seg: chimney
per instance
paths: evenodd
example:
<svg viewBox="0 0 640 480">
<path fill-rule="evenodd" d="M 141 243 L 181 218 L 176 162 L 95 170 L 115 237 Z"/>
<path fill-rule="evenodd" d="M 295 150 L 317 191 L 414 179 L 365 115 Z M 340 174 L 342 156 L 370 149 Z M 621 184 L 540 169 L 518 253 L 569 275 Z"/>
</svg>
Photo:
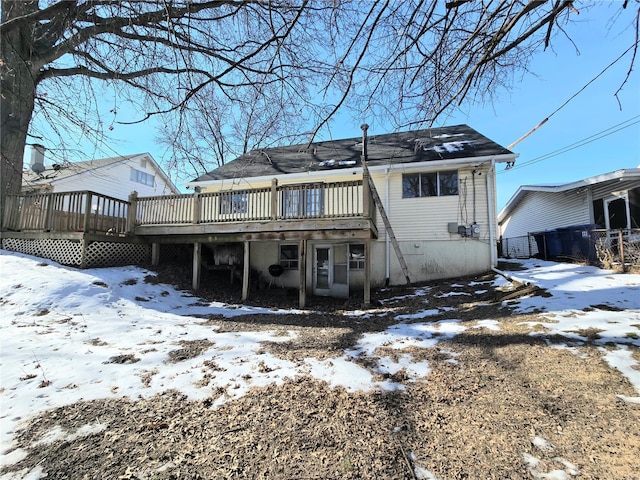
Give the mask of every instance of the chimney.
<svg viewBox="0 0 640 480">
<path fill-rule="evenodd" d="M 44 146 L 37 144 L 33 144 L 31 147 L 31 160 L 30 164 L 31 170 L 37 174 L 41 174 L 45 169 L 44 162 L 45 150 L 46 150 Z"/>
</svg>

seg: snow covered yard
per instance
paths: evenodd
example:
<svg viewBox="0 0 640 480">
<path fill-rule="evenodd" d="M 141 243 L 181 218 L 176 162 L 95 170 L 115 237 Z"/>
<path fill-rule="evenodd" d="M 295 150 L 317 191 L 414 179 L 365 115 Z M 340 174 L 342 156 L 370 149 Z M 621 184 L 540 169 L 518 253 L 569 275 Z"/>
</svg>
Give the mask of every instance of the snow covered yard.
<svg viewBox="0 0 640 480">
<path fill-rule="evenodd" d="M 1 385 L 0 440 L 2 447 L 2 479 L 42 478 L 57 471 L 72 471 L 68 478 L 92 478 L 184 478 L 255 478 L 258 472 L 270 472 L 273 478 L 301 477 L 291 464 L 308 464 L 309 478 L 459 478 L 459 469 L 487 479 L 488 465 L 476 470 L 452 459 L 464 452 L 494 456 L 496 478 L 568 478 L 612 471 L 630 480 L 640 469 L 640 275 L 618 275 L 586 266 L 537 261 L 517 261 L 523 270 L 511 272 L 519 282 L 539 287 L 551 295 L 531 295 L 500 302 L 500 294 L 515 287 L 501 276 L 378 292 L 377 308 L 323 312 L 251 307 L 204 300 L 153 280 L 153 272 L 133 267 L 78 271 L 32 257 L 0 250 Z M 136 450 L 130 445 L 109 458 L 124 454 L 106 476 L 98 463 L 62 463 L 41 452 L 72 445 L 79 457 L 119 438 L 118 428 L 140 433 L 140 425 L 147 425 L 152 446 L 178 424 L 163 415 L 166 408 L 185 412 L 180 424 L 207 425 L 214 421 L 225 437 L 243 431 L 244 439 L 230 439 L 234 452 L 247 451 L 244 462 L 224 456 L 148 458 L 146 464 L 132 465 L 122 460 Z M 258 462 L 259 434 L 279 412 L 285 415 L 272 425 L 268 435 L 282 440 L 262 447 L 270 461 Z M 615 466 L 593 456 L 612 435 L 623 437 L 607 455 L 620 459 Z M 592 431 L 564 446 L 584 417 L 596 416 Z M 309 439 L 331 426 L 337 444 L 312 447 Z M 138 411 L 134 426 L 117 427 L 123 419 L 113 412 Z M 291 432 L 272 432 L 279 425 L 296 425 L 300 440 Z M 70 421 L 71 413 L 84 406 L 92 412 Z M 471 442 L 459 436 L 465 427 L 476 433 Z M 601 440 L 591 445 L 588 437 L 597 431 Z M 349 445 L 355 441 L 368 445 L 351 451 Z M 155 411 L 154 421 L 138 419 Z M 244 428 L 232 426 L 246 415 Z M 299 416 L 285 416 L 297 405 Z M 190 445 L 190 451 L 215 447 Z M 368 448 L 379 453 L 361 457 Z"/>
</svg>

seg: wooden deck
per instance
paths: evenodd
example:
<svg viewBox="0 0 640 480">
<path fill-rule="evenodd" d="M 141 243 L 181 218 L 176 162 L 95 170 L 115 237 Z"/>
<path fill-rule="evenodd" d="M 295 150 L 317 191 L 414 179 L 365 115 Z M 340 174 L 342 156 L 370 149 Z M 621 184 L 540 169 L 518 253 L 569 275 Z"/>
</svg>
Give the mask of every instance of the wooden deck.
<svg viewBox="0 0 640 480">
<path fill-rule="evenodd" d="M 176 243 L 233 241 L 365 238 L 377 238 L 375 211 L 369 190 L 362 179 L 348 182 L 318 183 L 278 186 L 275 182 L 268 188 L 147 197 L 139 197 L 134 193 L 126 201 L 88 191 L 28 194 L 8 196 L 2 229 L 6 233 L 13 232 L 52 238 L 81 235 L 109 235 L 115 237 L 133 237 L 159 243 Z"/>
<path fill-rule="evenodd" d="M 297 242 L 299 246 L 299 305 L 304 308 L 307 292 L 307 256 L 308 241 L 316 240 L 345 242 L 356 240 L 365 244 L 365 257 L 369 259 L 370 240 L 378 237 L 374 204 L 368 182 L 361 179 L 347 182 L 313 183 L 278 186 L 275 180 L 266 188 L 148 197 L 138 197 L 134 191 L 126 201 L 88 191 L 24 194 L 7 197 L 1 233 L 2 242 L 23 243 L 26 250 L 34 241 L 40 245 L 51 244 L 52 258 L 62 258 L 61 262 L 86 267 L 93 262 L 91 255 L 99 259 L 112 259 L 113 252 L 125 251 L 135 245 L 150 248 L 152 265 L 159 263 L 160 244 L 193 244 L 192 287 L 199 289 L 202 264 L 202 245 L 209 243 L 243 243 L 242 300 L 248 298 L 250 270 L 249 259 L 250 244 L 257 241 Z M 370 261 L 366 260 L 363 303 L 368 304 L 370 300 Z"/>
</svg>

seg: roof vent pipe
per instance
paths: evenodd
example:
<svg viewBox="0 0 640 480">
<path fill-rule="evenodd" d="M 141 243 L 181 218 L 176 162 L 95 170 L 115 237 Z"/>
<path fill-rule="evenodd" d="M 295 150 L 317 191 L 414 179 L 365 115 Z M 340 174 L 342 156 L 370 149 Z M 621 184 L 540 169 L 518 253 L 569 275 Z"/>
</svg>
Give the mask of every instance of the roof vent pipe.
<svg viewBox="0 0 640 480">
<path fill-rule="evenodd" d="M 45 169 L 44 163 L 45 151 L 46 150 L 44 146 L 37 144 L 33 144 L 31 147 L 31 159 L 30 164 L 31 170 L 37 174 L 41 174 Z"/>
</svg>

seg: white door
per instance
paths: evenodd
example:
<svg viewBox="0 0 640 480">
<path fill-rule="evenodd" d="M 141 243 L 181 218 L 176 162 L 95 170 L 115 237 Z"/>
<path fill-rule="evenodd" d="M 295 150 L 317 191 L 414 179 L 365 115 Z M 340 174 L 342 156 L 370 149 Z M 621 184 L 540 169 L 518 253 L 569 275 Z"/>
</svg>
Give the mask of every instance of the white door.
<svg viewBox="0 0 640 480">
<path fill-rule="evenodd" d="M 313 290 L 314 295 L 325 296 L 332 296 L 342 298 L 347 298 L 349 294 L 348 253 L 348 244 L 341 244 L 337 245 L 314 245 Z"/>
</svg>

